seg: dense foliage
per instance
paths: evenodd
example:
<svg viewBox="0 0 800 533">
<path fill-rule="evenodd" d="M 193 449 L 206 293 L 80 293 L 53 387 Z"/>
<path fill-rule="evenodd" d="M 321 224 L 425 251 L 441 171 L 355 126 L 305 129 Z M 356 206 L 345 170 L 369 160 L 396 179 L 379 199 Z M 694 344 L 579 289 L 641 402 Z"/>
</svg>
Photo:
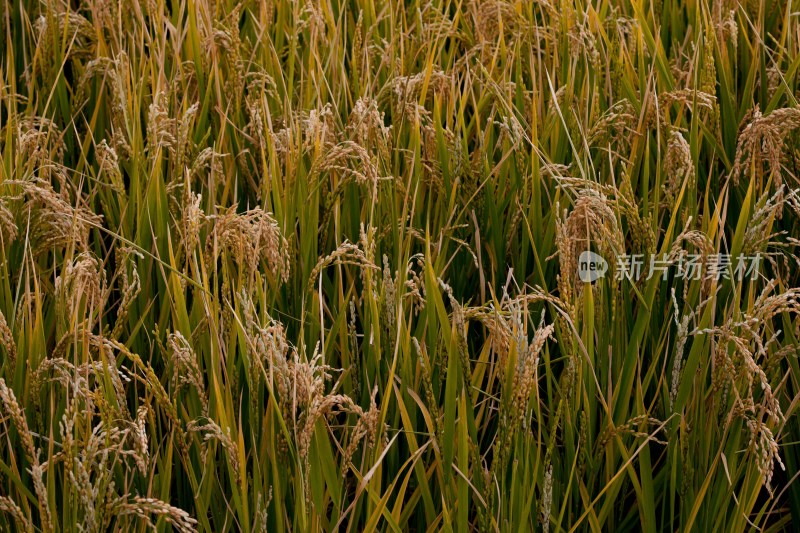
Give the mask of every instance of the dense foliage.
<svg viewBox="0 0 800 533">
<path fill-rule="evenodd" d="M 364 0 L 1 0 L 0 16 L 0 530 L 5 531 L 551 531 L 730 531 L 791 529 L 800 516 L 799 445 L 800 229 L 800 105 L 800 11 L 796 3 L 771 0 L 432 0 L 426 3 Z"/>
</svg>

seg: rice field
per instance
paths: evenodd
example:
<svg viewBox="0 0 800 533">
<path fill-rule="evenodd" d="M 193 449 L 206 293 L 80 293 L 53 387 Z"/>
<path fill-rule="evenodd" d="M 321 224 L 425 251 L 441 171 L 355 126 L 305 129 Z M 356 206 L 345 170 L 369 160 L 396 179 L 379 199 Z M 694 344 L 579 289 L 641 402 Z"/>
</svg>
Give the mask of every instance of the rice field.
<svg viewBox="0 0 800 533">
<path fill-rule="evenodd" d="M 386 0 L 1 0 L 0 16 L 0 532 L 544 531 L 791 531 L 800 525 L 800 257 L 800 6 L 794 0 Z"/>
</svg>

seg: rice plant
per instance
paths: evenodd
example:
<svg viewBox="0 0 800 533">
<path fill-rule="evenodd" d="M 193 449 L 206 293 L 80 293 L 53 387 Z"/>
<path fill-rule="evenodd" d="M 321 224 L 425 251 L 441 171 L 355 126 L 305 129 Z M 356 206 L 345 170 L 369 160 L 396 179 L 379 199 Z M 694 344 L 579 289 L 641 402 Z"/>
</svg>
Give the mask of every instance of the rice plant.
<svg viewBox="0 0 800 533">
<path fill-rule="evenodd" d="M 427 2 L 355 0 L 0 0 L 0 532 L 527 531 L 792 531 L 800 521 L 800 255 L 800 7 L 792 0 L 431 0 Z"/>
</svg>

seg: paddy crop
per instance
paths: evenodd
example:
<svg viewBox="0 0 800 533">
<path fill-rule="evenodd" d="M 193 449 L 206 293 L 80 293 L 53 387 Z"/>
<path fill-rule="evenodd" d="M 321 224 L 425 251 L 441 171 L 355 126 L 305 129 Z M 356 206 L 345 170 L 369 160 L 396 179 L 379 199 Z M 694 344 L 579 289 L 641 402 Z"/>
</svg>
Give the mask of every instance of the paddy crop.
<svg viewBox="0 0 800 533">
<path fill-rule="evenodd" d="M 411 1 L 3 0 L 0 11 L 0 530 L 29 532 L 170 531 L 789 531 L 800 518 L 800 362 L 800 177 L 800 9 L 794 2 L 709 0 L 451 0 Z"/>
</svg>

